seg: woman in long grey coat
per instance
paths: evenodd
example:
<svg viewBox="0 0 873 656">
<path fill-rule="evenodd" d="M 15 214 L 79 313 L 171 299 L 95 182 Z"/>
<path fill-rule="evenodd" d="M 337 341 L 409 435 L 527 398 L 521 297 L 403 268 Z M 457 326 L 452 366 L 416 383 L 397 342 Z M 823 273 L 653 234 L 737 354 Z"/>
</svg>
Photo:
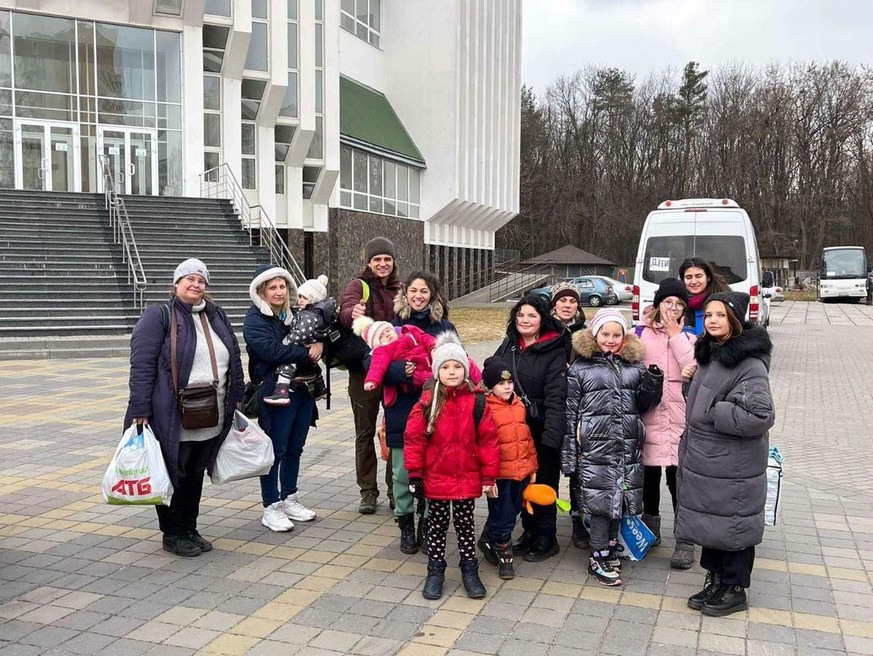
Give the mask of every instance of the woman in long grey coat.
<svg viewBox="0 0 873 656">
<path fill-rule="evenodd" d="M 748 607 L 745 589 L 749 587 L 756 546 L 762 541 L 767 483 L 768 433 L 775 418 L 768 376 L 772 343 L 763 327 L 743 323 L 750 296 L 739 292 L 722 292 L 711 295 L 705 304 L 704 321 L 705 335 L 695 344 L 695 355 L 698 365 L 690 386 L 686 408 L 686 432 L 680 444 L 677 495 L 676 537 L 702 546 L 701 565 L 708 572 L 703 590 L 689 598 L 688 606 L 709 615 L 721 617 Z"/>
</svg>

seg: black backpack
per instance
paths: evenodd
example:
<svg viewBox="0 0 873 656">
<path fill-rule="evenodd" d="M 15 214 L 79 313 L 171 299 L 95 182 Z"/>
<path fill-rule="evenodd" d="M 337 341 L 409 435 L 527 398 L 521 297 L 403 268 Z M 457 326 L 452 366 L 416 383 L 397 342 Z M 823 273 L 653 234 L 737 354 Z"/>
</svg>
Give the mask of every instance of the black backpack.
<svg viewBox="0 0 873 656">
<path fill-rule="evenodd" d="M 368 353 L 369 349 L 363 339 L 337 320 L 329 329 L 324 345 L 323 359 L 328 368 L 343 368 L 354 374 L 363 375 L 365 371 L 363 365 L 363 360 Z M 362 298 L 368 307 L 368 311 L 372 314 L 372 306 L 369 285 L 361 278 L 362 290 Z"/>
</svg>

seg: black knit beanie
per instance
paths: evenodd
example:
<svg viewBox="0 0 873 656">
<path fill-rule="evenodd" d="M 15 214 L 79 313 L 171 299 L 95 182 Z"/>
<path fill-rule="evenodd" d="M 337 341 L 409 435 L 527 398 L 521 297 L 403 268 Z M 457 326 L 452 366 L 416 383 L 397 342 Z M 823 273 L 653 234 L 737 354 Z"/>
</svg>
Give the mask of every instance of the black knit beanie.
<svg viewBox="0 0 873 656">
<path fill-rule="evenodd" d="M 735 291 L 730 291 L 726 292 L 718 292 L 709 296 L 706 300 L 705 306 L 714 301 L 721 301 L 734 315 L 741 324 L 745 323 L 746 319 L 746 314 L 750 300 L 750 296 L 746 293 Z"/>
<path fill-rule="evenodd" d="M 684 283 L 677 278 L 668 277 L 661 281 L 654 297 L 653 305 L 657 308 L 662 301 L 669 297 L 674 296 L 680 299 L 687 306 L 689 303 L 689 295 Z"/>
<path fill-rule="evenodd" d="M 488 389 L 492 389 L 495 385 L 504 380 L 512 380 L 512 375 L 502 358 L 498 356 L 490 356 L 484 361 L 482 372 L 482 381 Z"/>
</svg>

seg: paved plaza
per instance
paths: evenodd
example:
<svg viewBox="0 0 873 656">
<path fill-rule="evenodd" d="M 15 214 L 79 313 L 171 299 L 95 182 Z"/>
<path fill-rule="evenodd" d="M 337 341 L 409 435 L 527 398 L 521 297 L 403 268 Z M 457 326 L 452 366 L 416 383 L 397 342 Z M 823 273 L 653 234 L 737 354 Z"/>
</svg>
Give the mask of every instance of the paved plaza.
<svg viewBox="0 0 873 656">
<path fill-rule="evenodd" d="M 481 565 L 488 594 L 484 600 L 468 600 L 461 587 L 452 532 L 445 596 L 439 601 L 425 601 L 420 594 L 427 558 L 399 552 L 397 529 L 383 496 L 376 515 L 358 515 L 352 420 L 343 378 L 334 378 L 335 401 L 309 436 L 301 473 L 301 500 L 318 511 L 318 519 L 287 534 L 273 534 L 260 525 L 261 504 L 256 480 L 205 488 L 199 530 L 216 544 L 214 551 L 189 560 L 163 553 L 153 509 L 109 506 L 102 502 L 100 480 L 119 438 L 127 397 L 127 363 L 125 358 L 0 362 L 0 656 L 48 654 L 167 655 L 403 654 L 411 656 L 612 654 L 641 655 L 731 654 L 755 656 L 873 654 L 873 450 L 869 440 L 873 421 L 873 307 L 785 302 L 774 306 L 771 332 L 776 348 L 771 377 L 778 415 L 770 440 L 787 455 L 782 524 L 768 529 L 758 552 L 748 612 L 717 620 L 686 608 L 686 598 L 700 588 L 704 576 L 697 564 L 688 572 L 670 571 L 672 515 L 665 511 L 665 542 L 640 563 L 625 564 L 625 586 L 609 590 L 587 579 L 585 554 L 569 545 L 570 518 L 559 518 L 561 554 L 543 563 L 517 562 L 517 579 L 501 582 L 492 567 Z M 479 363 L 496 347 L 491 343 L 470 347 Z M 483 502 L 476 511 L 480 525 L 486 513 Z"/>
</svg>

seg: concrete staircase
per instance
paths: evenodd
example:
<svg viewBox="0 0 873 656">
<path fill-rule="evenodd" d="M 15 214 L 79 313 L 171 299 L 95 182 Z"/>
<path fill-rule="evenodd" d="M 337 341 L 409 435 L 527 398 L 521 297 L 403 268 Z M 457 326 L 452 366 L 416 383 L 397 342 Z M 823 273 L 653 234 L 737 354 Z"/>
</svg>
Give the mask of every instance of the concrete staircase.
<svg viewBox="0 0 873 656">
<path fill-rule="evenodd" d="M 127 282 L 127 265 L 122 262 L 121 247 L 113 243 L 102 195 L 0 190 L 0 359 L 44 357 L 79 357 L 127 354 L 130 331 L 142 312 L 134 306 L 132 287 Z M 249 235 L 242 230 L 229 200 L 153 197 L 124 197 L 148 283 L 144 296 L 146 305 L 168 300 L 175 266 L 187 257 L 199 257 L 209 266 L 212 283 L 209 290 L 240 332 L 244 314 L 249 306 L 248 284 L 257 265 L 268 260 L 265 250 L 249 245 Z"/>
</svg>

